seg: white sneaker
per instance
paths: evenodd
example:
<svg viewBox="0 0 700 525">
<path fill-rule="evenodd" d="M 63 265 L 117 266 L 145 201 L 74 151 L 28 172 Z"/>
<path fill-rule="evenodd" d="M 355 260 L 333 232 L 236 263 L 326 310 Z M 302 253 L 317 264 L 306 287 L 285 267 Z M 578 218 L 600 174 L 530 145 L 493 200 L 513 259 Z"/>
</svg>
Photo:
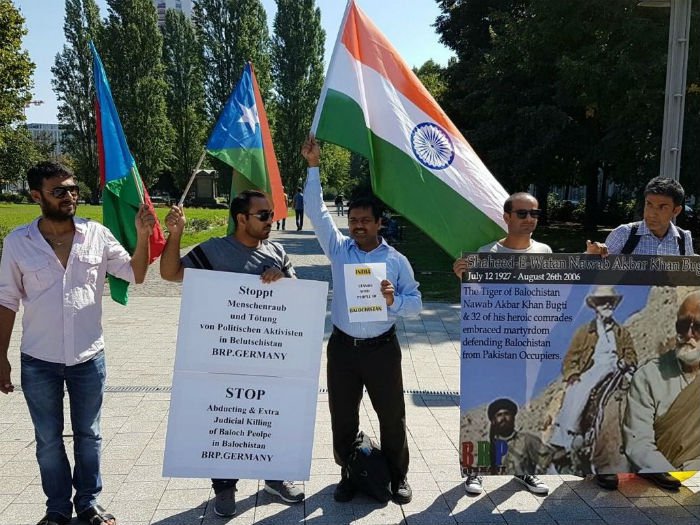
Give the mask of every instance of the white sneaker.
<svg viewBox="0 0 700 525">
<path fill-rule="evenodd" d="M 475 495 L 482 494 L 483 490 L 482 482 L 483 480 L 482 476 L 472 474 L 468 476 L 465 482 L 465 488 L 467 493 Z"/>
<path fill-rule="evenodd" d="M 543 495 L 547 495 L 549 492 L 549 487 L 541 480 L 537 476 L 533 475 L 515 475 L 514 478 L 515 479 L 527 487 L 529 491 L 535 494 Z"/>
</svg>

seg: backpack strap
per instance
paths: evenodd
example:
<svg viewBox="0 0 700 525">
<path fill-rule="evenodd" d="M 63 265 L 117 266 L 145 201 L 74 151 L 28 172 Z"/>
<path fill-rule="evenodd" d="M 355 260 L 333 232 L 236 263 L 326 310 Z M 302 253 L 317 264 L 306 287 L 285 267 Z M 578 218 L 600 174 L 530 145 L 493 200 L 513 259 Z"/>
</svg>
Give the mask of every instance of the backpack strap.
<svg viewBox="0 0 700 525">
<path fill-rule="evenodd" d="M 680 236 L 677 240 L 680 255 L 685 256 L 686 254 L 686 239 L 685 237 L 686 231 L 678 227 L 676 227 L 680 235 Z"/>
<path fill-rule="evenodd" d="M 631 230 L 629 235 L 625 244 L 622 248 L 620 254 L 631 254 L 639 243 L 640 238 L 637 234 L 641 222 L 637 222 L 632 224 Z"/>
</svg>

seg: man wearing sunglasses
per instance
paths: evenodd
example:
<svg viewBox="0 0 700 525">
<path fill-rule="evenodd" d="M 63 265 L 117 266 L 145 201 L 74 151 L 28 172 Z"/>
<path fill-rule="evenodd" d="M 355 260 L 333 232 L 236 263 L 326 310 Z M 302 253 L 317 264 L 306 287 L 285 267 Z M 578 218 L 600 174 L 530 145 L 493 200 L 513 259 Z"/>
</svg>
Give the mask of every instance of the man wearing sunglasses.
<svg viewBox="0 0 700 525">
<path fill-rule="evenodd" d="M 628 394 L 623 426 L 625 452 L 638 472 L 663 476 L 664 484 L 658 483 L 666 489 L 677 491 L 681 484 L 665 472 L 682 470 L 687 471 L 700 470 L 700 393 L 700 306 L 700 292 L 694 292 L 687 296 L 678 309 L 675 328 L 676 334 L 676 343 L 674 348 L 650 360 L 641 366 L 633 376 Z"/>
<path fill-rule="evenodd" d="M 531 237 L 537 226 L 541 211 L 538 207 L 538 200 L 530 194 L 525 192 L 519 192 L 509 196 L 503 204 L 503 217 L 507 227 L 507 237 L 481 247 L 477 252 L 486 253 L 553 253 L 548 245 L 536 241 Z M 549 491 L 547 485 L 535 475 L 516 475 L 515 478 L 535 494 L 546 495 Z M 476 474 L 470 474 L 465 481 L 466 492 L 476 495 L 483 492 L 483 477 Z M 468 264 L 465 258 L 460 257 L 453 263 L 453 272 L 461 279 L 464 272 L 468 270 Z"/>
<path fill-rule="evenodd" d="M 681 213 L 685 200 L 684 189 L 679 182 L 668 178 L 656 177 L 649 181 L 644 190 L 643 221 L 620 225 L 609 233 L 604 243 L 587 241 L 587 254 L 598 254 L 604 257 L 610 254 L 664 255 L 694 255 L 691 231 L 682 230 L 674 224 L 675 218 Z M 678 480 L 667 474 L 642 474 L 642 476 L 663 488 L 675 490 L 680 486 Z M 616 488 L 618 484 L 617 475 L 607 475 L 608 480 L 604 484 L 598 483 L 605 488 Z"/>
<path fill-rule="evenodd" d="M 235 227 L 233 235 L 206 240 L 180 258 L 180 243 L 186 221 L 183 207 L 173 206 L 165 219 L 169 234 L 160 262 L 160 272 L 163 279 L 176 282 L 182 281 L 185 268 L 192 268 L 259 275 L 263 283 L 270 283 L 285 277 L 294 279 L 295 273 L 288 255 L 280 244 L 268 240 L 271 231 L 274 211 L 268 198 L 264 193 L 254 190 L 245 190 L 231 200 L 230 213 Z M 236 511 L 235 495 L 237 479 L 213 479 L 212 484 L 215 494 L 214 510 L 217 515 L 223 517 L 233 516 Z M 288 503 L 297 503 L 304 500 L 304 493 L 290 481 L 266 480 L 264 490 Z"/>
<path fill-rule="evenodd" d="M 355 488 L 347 475 L 346 465 L 359 430 L 359 409 L 365 386 L 379 420 L 382 452 L 389 466 L 393 499 L 396 504 L 408 504 L 412 498 L 412 491 L 407 479 L 409 459 L 401 362 L 401 350 L 396 334 L 395 324 L 398 318 L 418 315 L 422 307 L 421 295 L 408 260 L 378 235 L 382 223 L 379 203 L 372 197 L 352 199 L 347 208 L 350 237 L 341 233 L 323 202 L 319 169 L 321 148 L 311 135 L 300 150 L 309 164 L 304 194 L 306 212 L 312 222 L 316 236 L 331 265 L 333 280 L 333 296 L 331 308 L 332 333 L 327 346 L 327 379 L 335 461 L 341 468 L 341 479 L 334 492 L 334 500 L 347 503 L 354 497 Z M 344 275 L 345 264 L 386 263 L 386 279 L 379 284 L 387 306 L 388 320 L 362 323 L 349 321 Z"/>
<path fill-rule="evenodd" d="M 31 197 L 40 206 L 41 216 L 28 225 L 20 226 L 5 238 L 0 266 L 0 391 L 6 394 L 13 391 L 7 355 L 11 332 L 20 303 L 24 306 L 22 339 L 20 344 L 22 389 L 35 430 L 36 452 L 47 509 L 39 525 L 64 525 L 70 522 L 73 508 L 81 519 L 93 525 L 101 524 L 114 525 L 115 519 L 97 504 L 96 499 L 102 489 L 100 470 L 100 415 L 105 383 L 104 341 L 101 325 L 103 291 L 106 272 L 132 283 L 143 283 L 149 261 L 149 239 L 155 223 L 155 214 L 144 204 L 135 216 L 137 242 L 133 257 L 120 245 L 108 229 L 96 222 L 75 217 L 79 193 L 73 174 L 65 166 L 52 162 L 42 162 L 30 169 L 27 174 Z M 63 407 L 64 385 L 68 392 L 74 443 L 75 467 L 72 475 L 63 440 Z M 76 493 L 71 500 L 73 486 Z"/>
</svg>

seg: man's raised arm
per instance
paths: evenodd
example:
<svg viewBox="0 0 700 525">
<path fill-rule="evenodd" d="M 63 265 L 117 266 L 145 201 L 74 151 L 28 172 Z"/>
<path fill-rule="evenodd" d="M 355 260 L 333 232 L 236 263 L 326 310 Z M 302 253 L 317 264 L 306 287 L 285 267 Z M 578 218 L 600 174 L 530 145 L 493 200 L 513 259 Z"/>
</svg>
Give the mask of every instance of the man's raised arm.
<svg viewBox="0 0 700 525">
<path fill-rule="evenodd" d="M 310 135 L 303 145 L 301 151 L 308 164 L 307 178 L 304 189 L 304 211 L 313 223 L 315 234 L 324 252 L 328 257 L 343 243 L 344 237 L 337 227 L 330 213 L 324 204 L 320 179 L 320 147 L 314 137 Z"/>
</svg>

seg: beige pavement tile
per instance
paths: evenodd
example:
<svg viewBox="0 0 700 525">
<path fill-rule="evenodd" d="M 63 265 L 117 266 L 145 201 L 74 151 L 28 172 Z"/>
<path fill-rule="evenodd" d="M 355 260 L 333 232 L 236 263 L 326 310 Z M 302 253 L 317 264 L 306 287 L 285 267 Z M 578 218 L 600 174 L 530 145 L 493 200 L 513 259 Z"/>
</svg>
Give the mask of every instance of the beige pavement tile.
<svg viewBox="0 0 700 525">
<path fill-rule="evenodd" d="M 43 504 L 31 503 L 9 503 L 0 514 L 0 525 L 28 525 L 37 523 L 41 519 L 45 512 L 45 508 Z"/>
<path fill-rule="evenodd" d="M 172 490 L 165 492 L 162 496 L 158 505 L 158 510 L 171 509 L 183 509 L 204 508 L 209 501 L 210 489 L 187 489 L 185 490 Z"/>
<path fill-rule="evenodd" d="M 35 460 L 20 460 L 22 461 L 12 460 L 5 463 L 2 468 L 2 475 L 12 477 L 32 475 L 39 475 L 39 470 L 37 461 Z"/>
<path fill-rule="evenodd" d="M 0 495 L 17 495 L 22 493 L 30 484 L 35 479 L 39 476 L 8 476 L 2 475 L 2 483 L 0 483 Z"/>
<path fill-rule="evenodd" d="M 167 479 L 162 476 L 162 465 L 147 465 L 145 466 L 133 466 L 131 470 L 127 473 L 126 482 L 135 481 L 157 481 Z"/>
<path fill-rule="evenodd" d="M 7 506 L 14 501 L 20 496 L 5 494 L 0 494 L 0 513 L 2 513 Z M 43 492 L 40 494 L 43 495 Z M 35 500 L 30 500 L 33 501 L 37 501 Z"/>
<path fill-rule="evenodd" d="M 151 500 L 160 500 L 168 485 L 168 481 L 132 481 L 123 483 L 114 494 L 114 502 L 128 501 Z"/>
<path fill-rule="evenodd" d="M 45 502 L 46 498 L 41 485 L 37 484 L 29 484 L 18 495 L 10 495 L 0 496 L 0 502 L 4 496 L 4 498 L 14 498 L 14 503 L 31 503 L 39 506 Z"/>
<path fill-rule="evenodd" d="M 150 499 L 148 500 L 125 500 L 121 501 L 113 500 L 108 511 L 117 518 L 119 524 L 120 520 L 129 521 L 150 521 L 157 507 L 159 499 Z"/>
<path fill-rule="evenodd" d="M 200 525 L 204 518 L 204 509 L 202 508 L 175 510 L 162 509 L 158 508 L 153 515 L 151 523 L 154 525 Z"/>
<path fill-rule="evenodd" d="M 199 489 L 207 488 L 211 489 L 211 480 L 207 478 L 169 478 L 167 489 L 170 490 Z"/>
</svg>

